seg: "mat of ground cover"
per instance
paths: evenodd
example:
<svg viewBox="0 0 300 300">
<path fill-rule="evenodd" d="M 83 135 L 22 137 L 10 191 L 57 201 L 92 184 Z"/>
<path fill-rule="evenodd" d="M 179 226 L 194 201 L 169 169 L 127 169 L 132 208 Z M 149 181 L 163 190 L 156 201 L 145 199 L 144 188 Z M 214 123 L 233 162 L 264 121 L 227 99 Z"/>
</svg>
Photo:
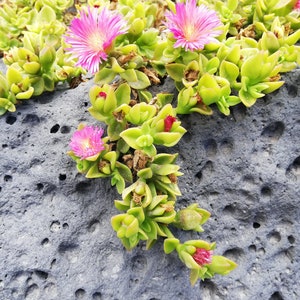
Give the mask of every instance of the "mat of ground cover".
<svg viewBox="0 0 300 300">
<path fill-rule="evenodd" d="M 257 101 L 256 105 L 249 109 L 240 105 L 233 108 L 231 116 L 226 117 L 217 112 L 211 117 L 196 115 L 181 116 L 182 124 L 188 131 L 177 146 L 168 150 L 172 153 L 179 152 L 178 162 L 184 175 L 178 179 L 183 196 L 178 198 L 177 208 L 184 207 L 195 202 L 211 212 L 212 216 L 204 227 L 205 233 L 176 232 L 182 241 L 199 238 L 217 242 L 216 254 L 224 255 L 238 262 L 238 268 L 226 277 L 218 276 L 190 287 L 189 271 L 179 260 L 175 254 L 165 255 L 161 239 L 151 250 L 146 251 L 143 243 L 130 252 L 125 250 L 110 225 L 111 216 L 118 213 L 112 201 L 120 197 L 107 179 L 87 179 L 76 171 L 75 164 L 66 154 L 71 136 L 79 123 L 98 124 L 87 112 L 89 105 L 88 92 L 93 83 L 92 79 L 83 83 L 73 90 L 61 89 L 24 102 L 18 106 L 16 113 L 8 113 L 0 118 L 0 270 L 0 300 L 46 299 L 112 299 L 116 300 L 129 299 L 153 300 L 186 299 L 192 300 L 237 299 L 300 299 L 299 245 L 300 113 L 299 96 L 300 69 L 283 76 L 287 82 L 280 90 Z M 171 89 L 168 80 L 163 89 Z"/>
</svg>

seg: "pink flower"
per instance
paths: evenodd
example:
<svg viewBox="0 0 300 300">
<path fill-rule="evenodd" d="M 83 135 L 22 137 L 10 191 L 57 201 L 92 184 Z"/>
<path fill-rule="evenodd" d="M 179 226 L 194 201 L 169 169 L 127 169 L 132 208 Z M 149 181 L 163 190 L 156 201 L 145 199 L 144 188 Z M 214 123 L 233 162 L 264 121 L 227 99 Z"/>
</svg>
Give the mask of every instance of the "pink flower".
<svg viewBox="0 0 300 300">
<path fill-rule="evenodd" d="M 91 126 L 85 126 L 85 127 L 81 129 L 76 131 L 71 138 L 70 147 L 74 154 L 82 159 L 86 159 L 87 158 L 95 155 L 99 153 L 103 150 L 105 149 L 104 144 L 101 138 L 104 132 L 102 128 L 95 127 Z"/>
<path fill-rule="evenodd" d="M 174 33 L 174 38 L 177 40 L 174 45 L 175 48 L 182 47 L 186 50 L 191 50 L 191 51 L 203 49 L 205 45 L 211 42 L 216 42 L 215 38 L 223 32 L 215 28 L 220 27 L 222 24 L 215 11 L 209 9 L 204 5 L 196 6 L 196 0 L 187 0 L 186 4 L 182 3 L 176 3 L 176 13 L 168 12 L 166 14 L 166 20 L 165 24 L 170 32 Z"/>
<path fill-rule="evenodd" d="M 198 265 L 202 266 L 208 264 L 210 264 L 212 259 L 212 252 L 211 250 L 207 250 L 202 248 L 197 248 L 195 253 L 192 256 L 194 260 L 195 260 Z"/>
<path fill-rule="evenodd" d="M 95 7 L 89 7 L 87 11 L 81 10 L 79 19 L 78 17 L 73 19 L 65 37 L 66 42 L 72 46 L 66 49 L 67 52 L 71 53 L 73 58 L 79 58 L 76 65 L 82 67 L 88 70 L 92 73 L 96 73 L 99 69 L 99 64 L 103 61 L 107 60 L 108 54 L 107 56 L 108 51 L 112 45 L 115 38 L 120 35 L 126 33 L 127 27 L 125 20 L 122 19 L 122 16 L 111 11 L 104 7 L 100 12 L 99 9 Z"/>
<path fill-rule="evenodd" d="M 299 13 L 300 11 L 300 0 L 298 0 L 295 4 L 293 9 L 298 11 Z"/>
<path fill-rule="evenodd" d="M 165 132 L 169 132 L 171 129 L 173 124 L 176 120 L 176 118 L 170 115 L 168 115 L 164 120 L 164 130 Z"/>
</svg>

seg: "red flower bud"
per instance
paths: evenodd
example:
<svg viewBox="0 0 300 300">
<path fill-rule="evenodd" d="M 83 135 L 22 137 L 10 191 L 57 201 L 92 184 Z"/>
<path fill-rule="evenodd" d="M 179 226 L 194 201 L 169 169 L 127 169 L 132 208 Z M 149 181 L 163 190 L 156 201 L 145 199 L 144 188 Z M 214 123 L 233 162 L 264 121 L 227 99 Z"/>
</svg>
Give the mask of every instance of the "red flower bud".
<svg viewBox="0 0 300 300">
<path fill-rule="evenodd" d="M 98 96 L 100 97 L 104 97 L 102 98 L 106 99 L 107 95 L 105 92 L 102 91 L 100 92 L 99 92 Z"/>
<path fill-rule="evenodd" d="M 171 129 L 173 124 L 176 120 L 176 118 L 170 115 L 168 115 L 164 120 L 164 130 L 165 132 L 169 132 Z"/>
</svg>

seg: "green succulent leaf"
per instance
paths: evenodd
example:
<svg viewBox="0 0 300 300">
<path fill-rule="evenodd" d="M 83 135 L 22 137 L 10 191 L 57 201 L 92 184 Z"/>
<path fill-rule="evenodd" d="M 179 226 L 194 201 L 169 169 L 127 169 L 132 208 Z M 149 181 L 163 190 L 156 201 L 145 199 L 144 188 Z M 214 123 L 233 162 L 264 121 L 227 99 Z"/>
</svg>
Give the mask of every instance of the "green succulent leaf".
<svg viewBox="0 0 300 300">
<path fill-rule="evenodd" d="M 166 70 L 169 76 L 174 80 L 179 82 L 180 81 L 181 81 L 184 76 L 184 72 L 186 68 L 187 67 L 183 64 L 175 63 L 171 63 L 173 64 L 167 64 L 166 66 Z"/>
<path fill-rule="evenodd" d="M 230 82 L 235 82 L 238 77 L 240 72 L 238 66 L 233 63 L 223 60 L 220 66 L 220 76 L 225 78 Z"/>
<path fill-rule="evenodd" d="M 168 238 L 164 240 L 164 252 L 167 254 L 169 254 L 175 250 L 176 248 L 180 243 L 180 241 L 178 239 L 174 238 Z"/>
<path fill-rule="evenodd" d="M 105 67 L 104 67 L 96 73 L 94 77 L 95 84 L 96 83 L 100 85 L 103 85 L 111 82 L 115 78 L 116 74 L 113 70 Z"/>
</svg>

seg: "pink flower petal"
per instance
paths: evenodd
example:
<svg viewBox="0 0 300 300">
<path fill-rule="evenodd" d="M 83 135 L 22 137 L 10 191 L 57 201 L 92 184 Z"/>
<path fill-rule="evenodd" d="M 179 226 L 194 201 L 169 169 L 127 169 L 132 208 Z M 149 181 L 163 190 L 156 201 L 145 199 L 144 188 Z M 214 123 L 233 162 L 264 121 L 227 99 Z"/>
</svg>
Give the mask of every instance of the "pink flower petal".
<svg viewBox="0 0 300 300">
<path fill-rule="evenodd" d="M 82 159 L 86 159 L 87 158 L 95 155 L 99 153 L 105 149 L 104 144 L 101 138 L 102 138 L 103 132 L 104 132 L 102 128 L 95 127 L 91 126 L 86 126 L 82 129 L 76 131 L 71 138 L 70 147 L 74 154 Z"/>
<path fill-rule="evenodd" d="M 127 32 L 127 24 L 122 18 L 122 16 L 104 7 L 101 11 L 95 7 L 89 7 L 87 11 L 81 10 L 79 18 L 75 18 L 73 19 L 65 37 L 66 42 L 72 46 L 64 50 L 72 54 L 72 57 L 78 59 L 76 65 L 84 68 L 88 70 L 92 73 L 96 73 L 99 69 L 99 64 L 108 59 L 107 53 L 116 37 Z"/>
<path fill-rule="evenodd" d="M 223 32 L 216 28 L 222 25 L 222 24 L 215 11 L 209 9 L 204 5 L 196 6 L 196 0 L 187 0 L 186 4 L 182 3 L 176 3 L 176 13 L 168 12 L 166 14 L 166 20 L 165 25 L 167 26 L 168 30 L 172 32 L 176 41 L 174 45 L 175 48 L 182 47 L 186 50 L 191 50 L 191 51 L 203 49 L 206 44 L 217 41 L 215 38 Z"/>
</svg>

